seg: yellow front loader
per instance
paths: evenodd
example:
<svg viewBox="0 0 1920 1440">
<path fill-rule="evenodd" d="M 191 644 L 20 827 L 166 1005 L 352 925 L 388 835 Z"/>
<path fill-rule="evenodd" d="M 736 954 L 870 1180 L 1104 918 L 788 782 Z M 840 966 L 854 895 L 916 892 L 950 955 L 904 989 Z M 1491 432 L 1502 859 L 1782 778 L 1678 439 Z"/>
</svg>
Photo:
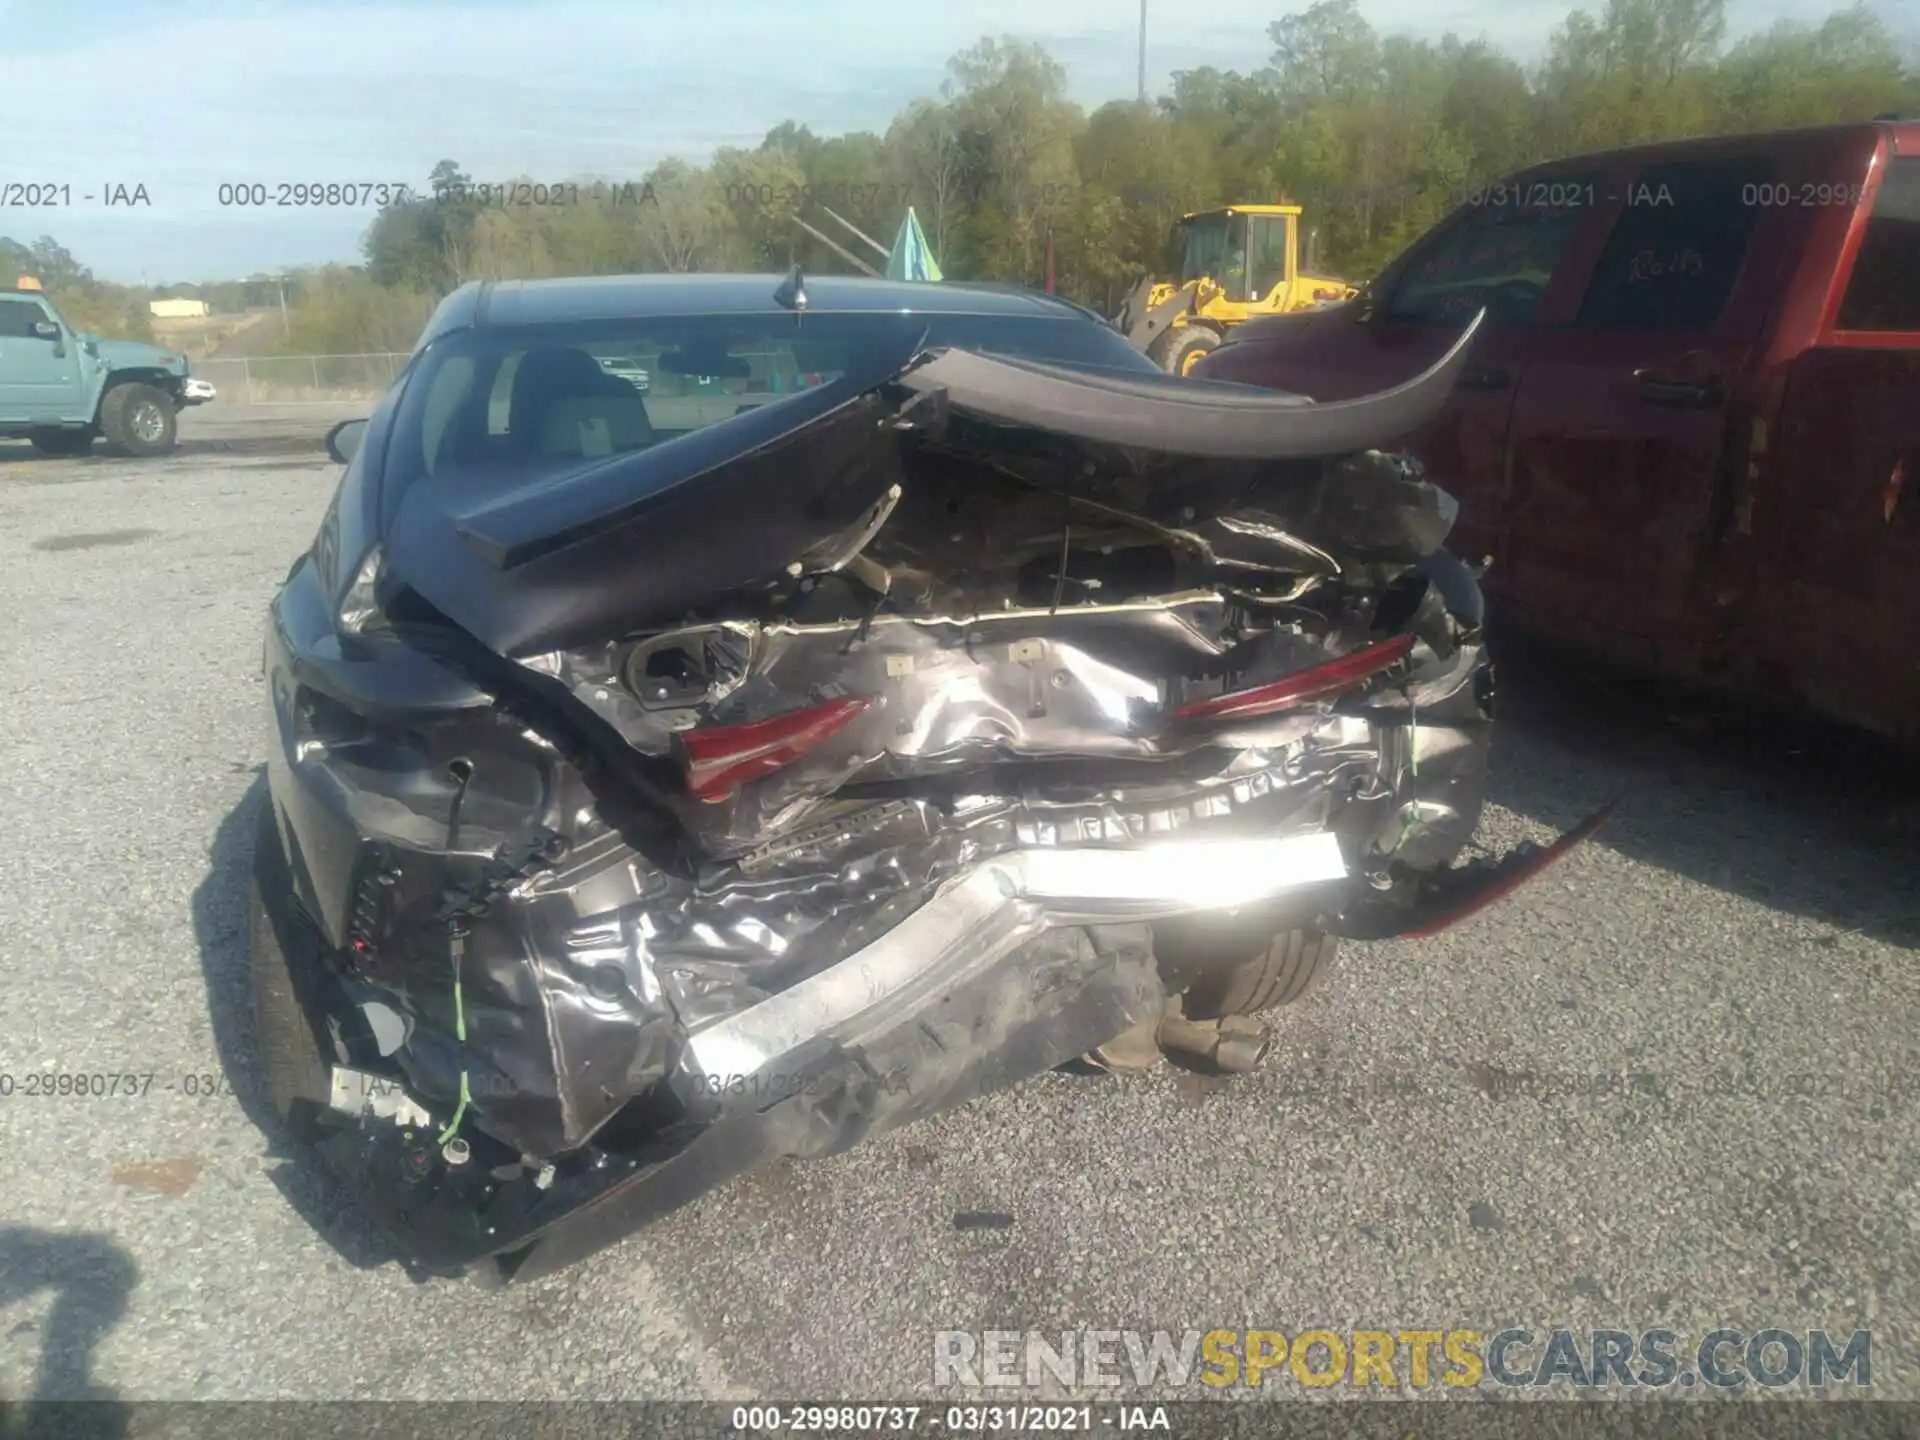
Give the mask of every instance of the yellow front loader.
<svg viewBox="0 0 1920 1440">
<path fill-rule="evenodd" d="M 1200 357 L 1218 345 L 1228 329 L 1251 318 L 1295 311 L 1352 297 L 1357 288 L 1340 280 L 1300 272 L 1302 206 L 1286 204 L 1232 206 L 1185 215 L 1175 227 L 1168 261 L 1173 280 L 1147 276 L 1132 292 L 1113 323 L 1133 343 L 1173 374 L 1187 374 Z"/>
</svg>

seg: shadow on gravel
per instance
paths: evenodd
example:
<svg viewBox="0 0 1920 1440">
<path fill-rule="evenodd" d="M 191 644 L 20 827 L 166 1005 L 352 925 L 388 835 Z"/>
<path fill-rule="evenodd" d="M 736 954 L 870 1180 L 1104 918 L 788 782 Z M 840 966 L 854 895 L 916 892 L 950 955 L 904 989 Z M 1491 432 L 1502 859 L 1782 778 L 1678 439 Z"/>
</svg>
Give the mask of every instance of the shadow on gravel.
<svg viewBox="0 0 1920 1440">
<path fill-rule="evenodd" d="M 94 1351 L 124 1316 L 140 1272 L 131 1254 L 103 1234 L 0 1227 L 0 1310 L 50 1291 L 54 1297 L 39 1336 L 39 1359 L 32 1397 L 17 1402 L 0 1393 L 0 1440 L 47 1434 L 46 1414 L 37 1407 L 77 1401 L 115 1401 L 116 1393 L 93 1380 Z M 91 1435 L 113 1436 L 124 1432 L 110 1424 L 90 1430 Z M 8 1328 L 9 1339 L 33 1328 L 27 1321 Z M 101 1405 L 100 1423 L 112 1420 L 114 1408 Z"/>
<path fill-rule="evenodd" d="M 314 435 L 278 435 L 201 438 L 182 438 L 170 454 L 145 459 L 111 454 L 100 446 L 87 456 L 63 458 L 44 456 L 27 444 L 10 444 L 0 440 L 0 467 L 11 466 L 38 466 L 51 470 L 116 468 L 133 472 L 182 457 L 229 455 L 296 457 L 319 461 L 327 460 L 323 431 Z"/>
<path fill-rule="evenodd" d="M 1594 842 L 1644 863 L 1831 927 L 1811 943 L 1833 948 L 1851 933 L 1909 949 L 1920 945 L 1920 764 L 1891 745 L 1814 720 L 1763 716 L 1726 702 L 1662 693 L 1652 682 L 1505 635 L 1497 643 L 1499 692 L 1488 795 L 1492 802 L 1548 825 L 1565 828 L 1623 789 L 1620 811 Z"/>
<path fill-rule="evenodd" d="M 255 780 L 217 828 L 208 857 L 208 873 L 193 895 L 192 908 L 216 1049 L 230 1087 L 249 1119 L 268 1138 L 270 1159 L 281 1162 L 268 1175 L 287 1201 L 341 1257 L 357 1268 L 371 1269 L 395 1258 L 395 1253 L 366 1223 L 312 1152 L 294 1142 L 276 1113 L 262 1081 L 255 1040 L 248 969 L 248 911 L 253 842 L 263 807 L 268 803 L 264 767 L 255 766 Z"/>
</svg>

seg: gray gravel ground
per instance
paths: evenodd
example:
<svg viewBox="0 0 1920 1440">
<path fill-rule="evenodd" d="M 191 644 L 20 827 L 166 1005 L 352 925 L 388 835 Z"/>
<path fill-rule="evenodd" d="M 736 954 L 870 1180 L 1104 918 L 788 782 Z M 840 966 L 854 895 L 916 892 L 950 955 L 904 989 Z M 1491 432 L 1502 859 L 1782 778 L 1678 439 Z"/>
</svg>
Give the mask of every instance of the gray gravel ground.
<svg viewBox="0 0 1920 1440">
<path fill-rule="evenodd" d="M 0 663 L 11 689 L 0 711 L 0 1075 L 132 1073 L 157 1077 L 144 1096 L 0 1099 L 0 1396 L 437 1398 L 864 1397 L 928 1393 L 935 1328 L 1467 1327 L 1872 1328 L 1874 1397 L 1920 1398 L 1920 974 L 1915 811 L 1890 791 L 1701 740 L 1564 687 L 1525 687 L 1498 740 L 1486 842 L 1546 839 L 1618 791 L 1628 799 L 1602 839 L 1503 906 L 1435 942 L 1350 947 L 1330 984 L 1284 1017 L 1284 1053 L 1261 1076 L 1224 1084 L 1163 1071 L 1120 1081 L 1052 1077 L 830 1160 L 782 1167 L 735 1184 L 573 1271 L 503 1295 L 408 1282 L 308 1170 L 254 1124 L 242 948 L 244 857 L 265 749 L 258 667 L 263 606 L 319 520 L 335 471 L 293 450 L 316 431 L 300 418 L 251 447 L 217 435 L 164 462 L 48 461 L 0 444 Z M 1585 1094 L 1624 1071 L 1654 1077 L 1666 1093 Z M 1006 1229 L 957 1231 L 963 1209 L 1010 1214 Z"/>
</svg>

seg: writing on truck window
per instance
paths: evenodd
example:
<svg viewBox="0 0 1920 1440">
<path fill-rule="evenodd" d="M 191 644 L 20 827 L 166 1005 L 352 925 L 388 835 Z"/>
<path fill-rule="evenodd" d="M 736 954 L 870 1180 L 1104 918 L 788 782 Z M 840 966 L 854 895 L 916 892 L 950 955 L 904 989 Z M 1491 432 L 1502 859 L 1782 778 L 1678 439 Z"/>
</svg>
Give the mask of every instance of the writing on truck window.
<svg viewBox="0 0 1920 1440">
<path fill-rule="evenodd" d="M 1708 329 L 1719 319 L 1745 260 L 1760 209 L 1751 202 L 1756 189 L 1770 179 L 1772 162 L 1760 157 L 1736 157 L 1720 160 L 1675 162 L 1646 168 L 1629 186 L 1629 201 L 1616 218 L 1574 323 L 1579 327 L 1667 331 Z"/>
</svg>

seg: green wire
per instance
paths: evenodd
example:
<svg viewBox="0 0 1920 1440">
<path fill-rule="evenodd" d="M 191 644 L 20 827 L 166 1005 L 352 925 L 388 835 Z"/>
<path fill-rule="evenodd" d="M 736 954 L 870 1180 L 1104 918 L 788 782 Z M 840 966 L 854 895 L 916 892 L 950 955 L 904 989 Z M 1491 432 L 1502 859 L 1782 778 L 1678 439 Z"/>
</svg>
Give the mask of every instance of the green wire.
<svg viewBox="0 0 1920 1440">
<path fill-rule="evenodd" d="M 1417 704 L 1409 691 L 1409 762 L 1410 774 L 1417 783 L 1418 777 L 1418 752 Z M 1417 788 L 1415 798 L 1411 803 L 1415 813 L 1410 814 L 1403 812 L 1402 830 L 1395 846 L 1396 852 L 1403 846 L 1417 821 Z"/>
<path fill-rule="evenodd" d="M 462 1122 L 470 1100 L 469 1075 L 464 1063 L 464 1049 L 467 1037 L 464 1014 L 463 990 L 460 973 L 460 961 L 464 952 L 464 942 L 457 934 L 453 939 L 453 996 L 456 1020 L 456 1036 L 462 1047 L 463 1063 L 460 1076 L 459 1103 L 451 1119 L 439 1137 L 439 1143 L 445 1145 L 456 1135 Z"/>
</svg>

